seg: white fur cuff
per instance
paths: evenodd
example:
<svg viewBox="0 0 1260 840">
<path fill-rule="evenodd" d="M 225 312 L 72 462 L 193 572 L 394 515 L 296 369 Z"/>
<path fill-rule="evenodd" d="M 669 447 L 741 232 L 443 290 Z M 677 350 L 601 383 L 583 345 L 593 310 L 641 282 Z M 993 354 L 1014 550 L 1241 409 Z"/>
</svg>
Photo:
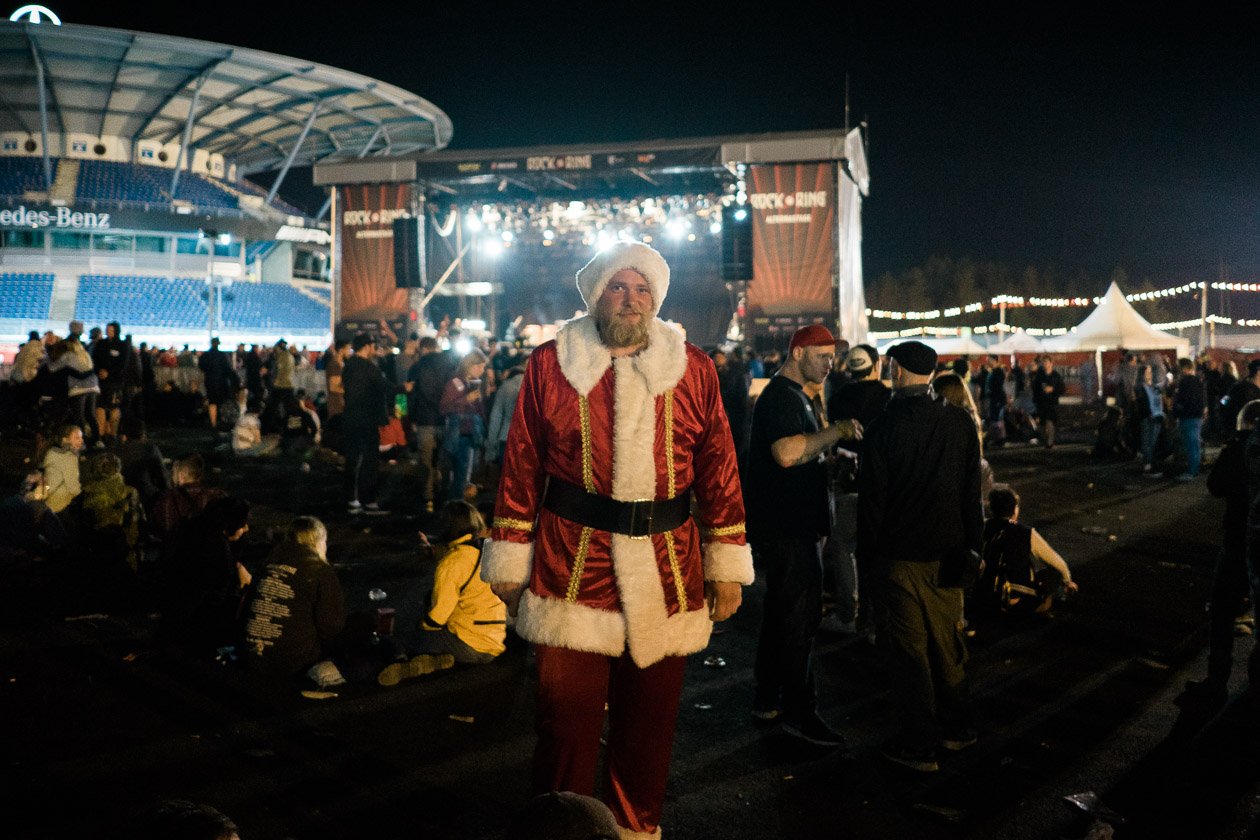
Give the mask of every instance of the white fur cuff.
<svg viewBox="0 0 1260 840">
<path fill-rule="evenodd" d="M 618 825 L 620 840 L 661 840 L 662 836 L 662 832 L 659 826 L 653 833 L 637 832 L 632 830 Z"/>
<path fill-rule="evenodd" d="M 703 560 L 704 580 L 709 581 L 736 582 L 745 585 L 751 585 L 754 580 L 754 571 L 750 546 L 718 542 L 709 542 L 703 546 Z"/>
<path fill-rule="evenodd" d="M 533 542 L 521 543 L 486 539 L 482 551 L 481 578 L 488 583 L 514 583 L 525 584 L 529 582 L 532 570 Z"/>
</svg>

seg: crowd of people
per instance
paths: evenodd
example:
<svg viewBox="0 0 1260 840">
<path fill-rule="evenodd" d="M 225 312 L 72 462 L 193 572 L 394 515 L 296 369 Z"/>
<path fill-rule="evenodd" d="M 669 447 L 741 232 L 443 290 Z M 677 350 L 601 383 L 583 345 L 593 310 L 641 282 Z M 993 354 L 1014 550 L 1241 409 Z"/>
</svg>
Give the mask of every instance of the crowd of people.
<svg viewBox="0 0 1260 840">
<path fill-rule="evenodd" d="M 276 345 L 172 354 L 134 346 L 113 322 L 95 339 L 72 321 L 66 338 L 32 335 L 15 362 L 6 397 L 11 419 L 32 436 L 34 468 L 0 508 L 0 551 L 9 565 L 89 550 L 98 580 L 121 591 L 140 579 L 162 615 L 155 642 L 167 654 L 237 662 L 265 678 L 325 689 L 350 682 L 386 686 L 463 665 L 485 665 L 505 653 L 509 630 L 533 645 L 538 671 L 534 789 L 591 796 L 602 773 L 605 800 L 623 837 L 658 837 L 686 656 L 706 648 L 713 627 L 737 612 L 756 569 L 766 580 L 750 714 L 810 744 L 843 749 L 846 740 L 818 711 L 814 641 L 821 628 L 858 635 L 877 646 L 898 710 L 899 733 L 882 748 L 887 759 L 920 772 L 938 771 L 945 755 L 976 743 L 965 664 L 975 620 L 1044 616 L 1078 586 L 1066 561 L 1020 515 L 1020 496 L 989 467 L 985 451 L 1017 438 L 1056 447 L 1064 378 L 1049 355 L 1010 369 L 998 357 L 945 364 L 921 341 L 902 341 L 883 354 L 869 344 L 850 345 L 819 325 L 800 328 L 782 350 L 760 355 L 739 347 L 701 351 L 656 316 L 669 287 L 669 265 L 649 246 L 625 242 L 600 253 L 576 278 L 588 311 L 539 348 L 465 342 L 456 334 L 359 333 L 317 355 Z M 289 459 L 308 472 L 314 458 L 343 474 L 344 517 L 385 516 L 378 474 L 383 464 L 404 459 L 415 469 L 407 491 L 426 513 L 436 566 L 418 643 L 393 632 L 391 611 L 351 611 L 328 556 L 329 526 L 301 510 L 263 557 L 243 556 L 252 505 L 212 485 L 205 461 L 210 457 Z M 1191 478 L 1199 472 L 1200 434 L 1231 437 L 1209 486 L 1231 504 L 1214 608 L 1236 616 L 1247 594 L 1245 479 L 1254 460 L 1245 439 L 1259 414 L 1260 360 L 1241 382 L 1213 366 L 1181 359 L 1175 381 L 1160 356 L 1127 355 L 1115 379 L 1114 441 L 1152 473 L 1175 417 Z M 203 424 L 216 434 L 211 449 L 167 463 L 145 433 L 147 423 Z M 1214 630 L 1214 667 L 1200 692 L 1219 693 L 1230 654 Z M 169 356 L 176 375 L 156 384 Z"/>
</svg>

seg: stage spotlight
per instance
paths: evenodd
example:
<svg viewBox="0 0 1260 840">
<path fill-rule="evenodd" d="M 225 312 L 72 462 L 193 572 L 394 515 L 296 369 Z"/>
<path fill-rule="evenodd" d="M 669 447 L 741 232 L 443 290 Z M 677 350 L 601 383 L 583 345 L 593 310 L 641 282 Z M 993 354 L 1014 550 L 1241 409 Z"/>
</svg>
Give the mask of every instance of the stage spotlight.
<svg viewBox="0 0 1260 840">
<path fill-rule="evenodd" d="M 220 233 L 217 238 L 218 243 L 225 246 L 230 245 L 232 241 L 232 235 L 229 233 Z"/>
<path fill-rule="evenodd" d="M 734 218 L 738 221 L 744 221 L 747 217 L 747 210 L 741 207 L 734 212 Z"/>
<path fill-rule="evenodd" d="M 514 234 L 510 231 L 505 230 L 501 234 L 502 240 L 506 243 L 510 243 L 514 241 Z"/>
<path fill-rule="evenodd" d="M 547 242 L 551 242 L 555 237 L 555 232 L 550 229 L 545 229 L 542 234 L 543 240 Z"/>
<path fill-rule="evenodd" d="M 607 248 L 612 244 L 613 240 L 612 236 L 605 230 L 599 230 L 596 236 L 595 243 L 595 249 L 601 251 Z"/>
<path fill-rule="evenodd" d="M 462 337 L 454 342 L 454 347 L 457 355 L 461 357 L 461 358 L 466 355 L 471 351 L 473 346 L 471 340 L 465 337 Z"/>
<path fill-rule="evenodd" d="M 482 246 L 482 253 L 487 257 L 496 259 L 503 254 L 503 245 L 498 241 L 491 239 L 484 242 Z"/>
<path fill-rule="evenodd" d="M 709 229 L 710 233 L 714 235 L 720 234 L 722 230 L 722 226 L 720 221 L 715 221 L 710 224 Z"/>
<path fill-rule="evenodd" d="M 469 211 L 466 215 L 465 225 L 469 232 L 476 233 L 482 230 L 483 225 L 478 215 L 471 211 Z"/>
<path fill-rule="evenodd" d="M 687 227 L 684 221 L 680 219 L 671 219 L 666 226 L 666 231 L 670 238 L 675 239 L 680 239 L 687 234 Z"/>
</svg>

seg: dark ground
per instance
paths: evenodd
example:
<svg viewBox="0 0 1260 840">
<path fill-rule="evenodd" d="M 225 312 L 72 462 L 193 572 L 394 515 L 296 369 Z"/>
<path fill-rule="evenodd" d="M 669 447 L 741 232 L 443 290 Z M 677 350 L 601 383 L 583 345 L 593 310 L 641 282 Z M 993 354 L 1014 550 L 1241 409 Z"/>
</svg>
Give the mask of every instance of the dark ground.
<svg viewBox="0 0 1260 840">
<path fill-rule="evenodd" d="M 1208 497 L 1203 484 L 1143 480 L 1132 465 L 1095 464 L 1070 436 L 1056 452 L 1011 447 L 989 453 L 999 481 L 1011 482 L 1022 495 L 1024 514 L 1068 560 L 1082 589 L 1049 620 L 1007 628 L 980 626 L 970 666 L 981 738 L 976 748 L 944 760 L 941 774 L 925 778 L 889 765 L 877 750 L 892 729 L 892 711 L 872 648 L 854 637 L 821 636 L 817 650 L 821 712 L 851 740 L 853 758 L 808 747 L 750 718 L 752 657 L 760 615 L 760 585 L 747 589 L 743 609 L 689 665 L 665 814 L 668 839 L 788 837 L 1050 838 L 1083 836 L 1092 820 L 1064 804 L 1062 796 L 1092 790 L 1126 822 L 1114 824 L 1116 838 L 1237 838 L 1255 836 L 1260 815 L 1260 724 L 1240 684 L 1224 709 L 1181 708 L 1173 702 L 1186 679 L 1202 677 L 1206 638 L 1205 600 L 1219 537 L 1220 503 Z M 5 573 L 0 589 L 0 689 L 6 721 L 3 746 L 7 837 L 110 836 L 132 812 L 159 798 L 186 798 L 213 804 L 237 820 L 245 840 L 345 838 L 497 838 L 524 800 L 532 740 L 532 664 L 519 640 L 498 662 L 413 680 L 393 689 L 343 688 L 334 700 L 305 700 L 295 687 L 262 685 L 230 666 L 164 659 L 151 650 L 149 610 L 121 607 L 38 566 Z M 384 520 L 351 519 L 341 512 L 338 472 L 325 466 L 305 475 L 287 464 L 242 465 L 221 457 L 215 480 L 255 502 L 253 538 L 262 553 L 266 532 L 298 512 L 318 514 L 330 524 L 331 559 L 342 575 L 351 609 L 371 609 L 367 589 L 385 588 L 403 634 L 412 633 L 426 595 L 433 559 L 417 548 L 412 535 L 430 522 L 419 514 L 409 467 L 386 469 L 384 499 L 397 515 Z M 28 440 L 0 440 L 0 478 L 10 487 L 30 452 Z M 170 458 L 209 442 L 202 432 L 159 430 L 155 438 Z M 725 667 L 705 666 L 716 655 Z"/>
</svg>

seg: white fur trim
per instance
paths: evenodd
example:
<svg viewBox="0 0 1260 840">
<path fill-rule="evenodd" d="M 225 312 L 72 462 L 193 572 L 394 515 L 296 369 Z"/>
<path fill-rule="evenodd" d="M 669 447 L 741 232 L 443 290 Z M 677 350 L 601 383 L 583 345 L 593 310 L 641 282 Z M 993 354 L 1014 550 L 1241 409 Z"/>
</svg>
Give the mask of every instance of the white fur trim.
<svg viewBox="0 0 1260 840">
<path fill-rule="evenodd" d="M 556 333 L 557 360 L 566 379 L 579 395 L 585 396 L 597 385 L 612 363 L 611 354 L 600 338 L 593 317 L 588 315 L 565 322 Z M 648 393 L 652 398 L 676 386 L 686 372 L 687 356 L 685 340 L 676 327 L 659 319 L 654 319 L 649 328 L 649 345 L 630 358 L 633 370 L 643 378 Z"/>
<path fill-rule="evenodd" d="M 625 652 L 627 639 L 626 621 L 622 613 L 603 610 L 557 598 L 544 598 L 527 589 L 522 596 L 514 629 L 522 638 L 534 643 L 619 657 Z M 713 626 L 705 608 L 672 615 L 664 619 L 650 634 L 660 640 L 655 659 L 642 660 L 631 651 L 631 657 L 639 667 L 646 667 L 667 656 L 685 656 L 707 648 Z"/>
<path fill-rule="evenodd" d="M 719 582 L 735 582 L 745 585 L 751 585 L 755 578 L 751 550 L 750 546 L 718 542 L 709 542 L 703 546 L 702 560 L 705 580 Z"/>
<path fill-rule="evenodd" d="M 618 826 L 620 840 L 661 840 L 662 836 L 662 831 L 659 825 L 655 831 L 650 833 L 638 832 L 632 830 L 621 826 Z"/>
<path fill-rule="evenodd" d="M 602 610 L 556 598 L 543 598 L 526 589 L 519 606 L 515 627 L 516 632 L 523 638 L 534 643 L 619 657 L 624 652 L 626 635 L 625 624 L 622 613 Z"/>
<path fill-rule="evenodd" d="M 521 543 L 486 539 L 482 551 L 481 579 L 489 583 L 528 583 L 531 575 L 534 546 L 533 542 Z"/>
<path fill-rule="evenodd" d="M 597 254 L 576 275 L 577 287 L 588 309 L 593 309 L 612 276 L 622 269 L 634 269 L 646 279 L 653 292 L 653 316 L 658 312 L 668 291 L 671 270 L 662 255 L 648 245 L 638 242 L 617 242 Z"/>
</svg>

